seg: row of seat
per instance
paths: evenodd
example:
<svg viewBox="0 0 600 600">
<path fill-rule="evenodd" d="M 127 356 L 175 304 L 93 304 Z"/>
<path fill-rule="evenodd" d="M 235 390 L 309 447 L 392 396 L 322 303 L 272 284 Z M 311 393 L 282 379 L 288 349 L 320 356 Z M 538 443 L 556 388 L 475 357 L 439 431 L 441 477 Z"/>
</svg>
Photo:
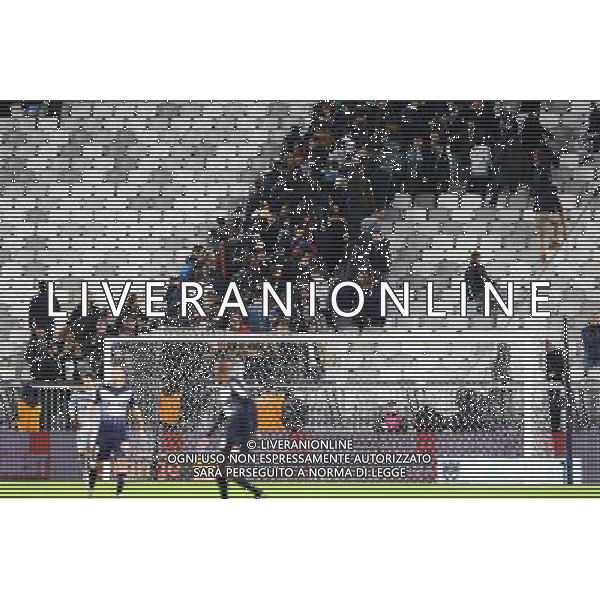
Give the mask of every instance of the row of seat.
<svg viewBox="0 0 600 600">
<path fill-rule="evenodd" d="M 392 281 L 398 284 L 402 281 L 434 281 L 439 294 L 437 306 L 456 305 L 456 290 L 468 263 L 470 250 L 479 249 L 491 277 L 500 283 L 509 280 L 524 284 L 532 280 L 551 278 L 561 294 L 572 271 L 572 264 L 563 266 L 562 273 L 548 273 L 539 262 L 539 245 L 535 214 L 528 202 L 526 190 L 504 201 L 501 197 L 498 209 L 481 208 L 481 198 L 467 195 L 460 199 L 456 193 L 440 197 L 438 210 L 431 208 L 432 202 L 418 198 L 415 208 L 407 208 L 408 198 L 400 197 L 386 216 L 392 235 Z M 549 336 L 554 343 L 561 343 L 562 321 L 556 317 L 534 323 L 524 315 L 519 320 L 500 318 L 497 323 L 483 317 L 439 322 L 423 316 L 413 318 L 407 332 L 419 339 L 427 331 L 435 335 L 455 334 L 454 342 L 447 342 L 445 356 L 437 361 L 439 372 L 467 381 L 481 375 L 490 380 L 492 357 L 497 350 L 500 332 L 513 330 L 525 332 L 531 339 L 531 347 L 527 349 L 517 335 L 512 343 L 522 354 L 518 360 L 513 360 L 513 377 L 520 381 L 543 382 L 544 366 L 544 339 Z M 588 105 L 582 105 L 578 114 L 561 115 L 542 114 L 542 123 L 556 134 L 555 142 L 566 146 L 569 152 L 562 155 L 561 165 L 554 177 L 568 216 L 573 223 L 586 211 L 579 197 L 593 188 L 595 166 L 581 167 L 579 163 L 585 151 L 580 144 L 567 142 L 582 135 L 585 127 Z M 427 371 L 428 365 L 435 365 L 430 349 L 424 354 L 403 348 L 403 361 L 411 365 L 404 373 Z M 588 265 L 598 245 L 594 243 L 582 244 L 581 235 L 576 234 L 580 261 L 585 255 Z M 547 417 L 544 407 L 529 418 L 543 423 Z M 589 235 L 593 228 L 585 217 L 580 224 L 580 231 Z M 577 358 L 574 362 L 574 373 L 581 376 L 581 363 Z M 389 331 L 400 326 L 400 320 L 389 323 Z M 523 401 L 534 402 L 534 395 L 528 392 Z M 587 283 L 597 288 L 598 280 L 593 277 Z M 479 331 L 479 340 L 471 339 Z"/>
<path fill-rule="evenodd" d="M 27 337 L 27 306 L 38 279 L 49 277 L 65 284 L 60 299 L 64 307 L 73 308 L 80 279 L 166 279 L 177 272 L 194 243 L 202 242 L 217 216 L 225 214 L 243 200 L 254 178 L 276 158 L 290 126 L 307 121 L 312 107 L 310 103 L 253 102 L 241 103 L 117 103 L 101 104 L 89 102 L 66 106 L 59 128 L 55 119 L 43 117 L 37 120 L 25 117 L 0 121 L 0 249 L 3 292 L 0 296 L 0 314 L 10 315 L 10 321 L 3 321 L 0 348 L 0 379 L 12 379 L 28 371 L 22 357 Z"/>
</svg>

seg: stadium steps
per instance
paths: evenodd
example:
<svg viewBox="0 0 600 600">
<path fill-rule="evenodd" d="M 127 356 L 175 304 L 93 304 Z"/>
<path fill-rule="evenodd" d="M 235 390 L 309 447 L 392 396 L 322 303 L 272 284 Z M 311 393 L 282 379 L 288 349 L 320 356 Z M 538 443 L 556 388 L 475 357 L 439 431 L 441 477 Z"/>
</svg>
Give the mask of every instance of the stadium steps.
<svg viewBox="0 0 600 600">
<path fill-rule="evenodd" d="M 431 209 L 432 198 L 417 198 L 416 206 L 410 209 L 408 197 L 399 196 L 386 214 L 386 230 L 392 232 L 391 251 L 392 256 L 390 282 L 399 289 L 402 281 L 421 282 L 418 293 L 422 295 L 425 280 L 435 281 L 437 310 L 452 306 L 457 312 L 458 288 L 468 263 L 470 251 L 478 249 L 491 277 L 502 286 L 503 281 L 512 280 L 516 284 L 543 279 L 544 268 L 539 264 L 539 242 L 535 224 L 535 215 L 528 199 L 526 190 L 522 189 L 510 198 L 500 198 L 496 211 L 482 208 L 480 198 L 467 195 L 459 200 L 458 194 L 445 194 L 439 198 L 439 210 Z M 446 320 L 438 328 L 435 319 L 424 317 L 423 301 L 408 320 L 401 317 L 388 319 L 387 330 L 404 327 L 407 333 L 418 336 L 427 331 L 439 336 L 455 330 L 457 345 L 446 344 L 444 360 L 439 365 L 454 379 L 490 376 L 490 366 L 498 346 L 490 332 L 498 331 L 491 322 L 477 317 L 467 319 L 468 327 L 457 319 Z M 588 190 L 593 179 L 593 169 L 579 166 L 583 150 L 575 142 L 585 130 L 585 119 L 590 104 L 569 105 L 552 103 L 542 115 L 542 124 L 556 136 L 552 142 L 555 148 L 567 147 L 567 152 L 562 154 L 560 168 L 556 169 L 554 178 L 570 222 L 590 223 L 591 209 L 584 209 L 578 196 Z M 402 359 L 410 368 L 402 370 L 404 375 L 416 374 L 426 363 L 418 360 L 421 353 L 404 347 L 401 351 Z M 469 360 L 465 360 L 465 345 L 460 338 L 474 326 L 489 333 L 471 346 Z M 591 282 L 597 288 L 598 282 L 593 276 L 593 250 L 599 246 L 595 236 L 593 241 L 578 258 L 589 266 Z M 515 328 L 515 335 L 527 323 L 523 314 L 516 322 L 498 319 L 499 326 L 504 330 Z M 552 274 L 552 286 L 561 289 L 561 278 L 568 277 L 568 265 Z M 536 341 L 538 352 L 543 355 L 543 330 L 537 329 L 540 339 Z M 537 373 L 519 366 L 526 377 L 536 377 Z M 580 239 L 573 239 L 566 244 L 581 248 Z M 588 296 L 582 296 L 582 301 L 589 302 Z M 551 330 L 556 333 L 556 322 Z"/>
<path fill-rule="evenodd" d="M 56 119 L 39 119 L 37 129 L 34 118 L 18 117 L 0 123 L 0 192 L 3 205 L 10 209 L 0 214 L 2 233 L 0 252 L 10 263 L 0 271 L 5 292 L 0 298 L 0 313 L 11 316 L 2 333 L 10 343 L 1 345 L 0 381 L 17 379 L 27 369 L 21 357 L 27 341 L 27 307 L 37 279 L 51 276 L 61 283 L 58 295 L 64 308 L 73 309 L 79 279 L 125 279 L 162 280 L 177 272 L 194 243 L 202 242 L 217 216 L 225 214 L 243 202 L 253 180 L 278 157 L 284 137 L 292 125 L 307 123 L 313 103 L 267 102 L 235 102 L 235 110 L 230 103 L 75 102 L 66 107 L 58 130 Z"/>
</svg>

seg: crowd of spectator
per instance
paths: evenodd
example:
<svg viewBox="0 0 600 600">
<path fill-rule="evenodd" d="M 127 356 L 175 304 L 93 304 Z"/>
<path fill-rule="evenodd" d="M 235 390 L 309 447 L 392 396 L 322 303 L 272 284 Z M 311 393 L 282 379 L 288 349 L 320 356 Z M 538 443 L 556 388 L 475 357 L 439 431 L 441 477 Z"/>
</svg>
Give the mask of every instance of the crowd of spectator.
<svg viewBox="0 0 600 600">
<path fill-rule="evenodd" d="M 550 145 L 553 135 L 540 124 L 541 102 L 522 102 L 517 111 L 507 111 L 501 102 L 392 101 L 388 102 L 322 102 L 315 106 L 311 122 L 304 132 L 295 126 L 285 138 L 281 155 L 270 171 L 257 180 L 246 202 L 228 216 L 218 218 L 207 245 L 195 247 L 178 277 L 171 279 L 170 305 L 171 323 L 179 322 L 177 301 L 179 281 L 196 281 L 222 294 L 230 280 L 244 290 L 246 304 L 259 303 L 255 281 L 273 280 L 281 293 L 287 282 L 295 283 L 297 311 L 291 319 L 282 320 L 275 306 L 269 318 L 262 317 L 256 309 L 246 318 L 225 318 L 205 325 L 242 331 L 266 331 L 273 330 L 312 331 L 324 328 L 382 326 L 385 320 L 378 316 L 379 282 L 389 276 L 389 243 L 382 234 L 383 214 L 398 193 L 410 196 L 413 206 L 421 195 L 430 197 L 436 207 L 440 196 L 452 190 L 460 199 L 467 194 L 481 195 L 482 204 L 496 208 L 500 194 L 513 195 L 521 186 L 528 191 L 538 217 L 537 226 L 541 239 L 540 259 L 545 263 L 549 249 L 557 249 L 565 235 L 564 211 L 552 176 L 561 159 Z M 352 322 L 334 317 L 325 299 L 337 282 L 344 280 L 357 281 L 366 292 L 366 307 Z M 320 309 L 316 318 L 307 318 L 308 296 L 306 289 L 312 280 L 318 291 Z M 357 300 L 354 290 L 346 289 L 339 299 L 342 310 L 352 310 Z M 595 130 L 598 107 L 594 104 L 590 118 L 591 150 L 597 147 Z"/>
<path fill-rule="evenodd" d="M 205 245 L 195 245 L 179 274 L 170 279 L 166 295 L 166 324 L 246 331 L 285 331 L 302 332 L 353 327 L 383 326 L 385 319 L 379 316 L 379 282 L 387 278 L 390 267 L 389 244 L 382 233 L 384 212 L 399 192 L 410 196 L 413 204 L 424 193 L 436 202 L 447 191 L 479 194 L 483 202 L 496 207 L 500 193 L 515 193 L 520 186 L 527 186 L 539 216 L 542 261 L 546 260 L 547 249 L 559 246 L 558 229 L 565 226 L 562 206 L 551 177 L 560 160 L 549 144 L 552 135 L 540 122 L 541 102 L 523 101 L 516 112 L 507 111 L 504 104 L 491 101 L 424 101 L 352 102 L 344 101 L 316 103 L 307 128 L 293 127 L 284 140 L 281 152 L 270 170 L 257 179 L 250 194 L 236 210 L 218 218 Z M 48 353 L 87 354 L 100 345 L 103 334 L 135 334 L 158 324 L 145 319 L 133 293 L 120 317 L 113 322 L 92 304 L 85 319 L 74 309 L 66 331 L 55 343 L 48 334 L 54 327 L 40 312 L 41 301 L 30 310 L 31 345 L 27 357 L 34 370 L 50 363 L 43 356 Z M 365 308 L 351 320 L 334 315 L 326 299 L 339 281 L 357 281 L 365 291 Z M 267 318 L 262 315 L 259 281 L 270 281 L 282 296 L 288 282 L 294 284 L 293 316 L 285 319 L 274 303 Z M 185 280 L 204 284 L 204 305 L 209 318 L 179 317 L 180 284 Z M 236 282 L 250 311 L 247 317 L 232 315 L 217 318 L 210 299 L 222 296 L 230 282 Z M 598 105 L 593 104 L 588 131 L 591 153 L 597 152 Z M 338 298 L 339 309 L 351 311 L 359 300 L 354 290 L 345 287 Z M 308 315 L 308 283 L 315 283 L 318 309 L 315 317 Z M 471 299 L 478 301 L 481 295 L 476 277 L 469 277 Z M 469 272 L 482 271 L 476 258 Z"/>
<path fill-rule="evenodd" d="M 553 136 L 540 122 L 541 102 L 522 102 L 517 112 L 504 111 L 504 106 L 493 101 L 343 102 L 316 103 L 307 128 L 293 127 L 284 140 L 282 150 L 269 171 L 256 180 L 248 197 L 234 211 L 217 219 L 204 244 L 196 244 L 177 275 L 170 278 L 165 297 L 166 319 L 150 321 L 139 307 L 136 295 L 131 293 L 121 314 L 116 320 L 89 299 L 85 317 L 80 304 L 72 310 L 65 328 L 56 332 L 53 319 L 47 316 L 48 292 L 44 282 L 30 305 L 29 318 L 31 337 L 26 353 L 33 380 L 53 381 L 79 379 L 79 368 L 90 369 L 96 378 L 102 379 L 105 336 L 131 336 L 158 326 L 178 326 L 242 332 L 311 332 L 384 326 L 385 318 L 380 316 L 379 283 L 388 277 L 390 268 L 389 243 L 381 231 L 384 215 L 398 193 L 408 196 L 413 206 L 421 195 L 430 197 L 436 207 L 440 196 L 449 192 L 479 195 L 483 206 L 497 207 L 500 194 L 513 194 L 522 186 L 528 190 L 537 213 L 542 242 L 542 261 L 546 261 L 546 238 L 551 237 L 550 247 L 558 247 L 558 225 L 564 222 L 562 207 L 552 175 L 560 160 L 549 144 Z M 298 343 L 285 352 L 265 350 L 248 363 L 248 377 L 277 384 L 299 373 L 305 378 L 318 378 L 324 372 L 317 351 Z M 353 319 L 342 318 L 332 312 L 327 296 L 339 281 L 356 281 L 365 292 L 365 308 Z M 261 281 L 269 281 L 282 297 L 288 283 L 294 284 L 293 315 L 285 318 L 274 302 L 267 317 L 262 314 Z M 208 317 L 180 317 L 180 287 L 182 282 L 200 282 L 204 287 L 203 305 Z M 482 310 L 484 282 L 490 280 L 477 252 L 473 252 L 466 274 L 468 292 L 478 311 Z M 216 299 L 222 297 L 230 282 L 236 283 L 248 308 L 248 317 L 233 313 L 220 317 L 216 315 Z M 598 151 L 598 105 L 593 106 L 588 128 L 590 161 Z M 355 308 L 359 297 L 347 287 L 338 295 L 338 306 L 346 312 Z M 315 316 L 309 316 L 309 283 L 315 283 L 318 310 Z M 166 388 L 183 390 L 185 382 L 168 380 Z"/>
<path fill-rule="evenodd" d="M 380 106 L 358 103 L 320 103 L 315 106 L 311 121 L 305 132 L 294 126 L 285 139 L 281 153 L 270 171 L 257 180 L 246 202 L 227 216 L 219 217 L 204 246 L 195 246 L 179 275 L 171 279 L 169 308 L 170 324 L 180 324 L 178 301 L 180 281 L 194 281 L 203 284 L 209 315 L 211 290 L 222 297 L 229 283 L 236 282 L 249 309 L 247 318 L 232 316 L 202 320 L 205 326 L 240 331 L 283 331 L 306 332 L 350 326 L 363 327 L 384 324 L 377 318 L 378 308 L 377 283 L 386 277 L 389 271 L 389 246 L 381 231 L 383 212 L 394 198 L 394 184 L 391 171 L 387 168 L 380 138 L 385 124 L 385 112 Z M 327 296 L 339 281 L 361 281 L 366 294 L 365 310 L 351 322 L 337 318 L 330 310 Z M 262 314 L 260 293 L 262 281 L 269 281 L 282 297 L 288 283 L 294 284 L 294 313 L 291 318 L 283 319 L 275 304 L 266 319 Z M 359 300 L 352 289 L 339 296 L 339 308 L 350 312 Z M 315 317 L 309 316 L 309 285 L 312 281 L 315 285 L 318 309 Z"/>
<path fill-rule="evenodd" d="M 107 309 L 100 309 L 89 296 L 87 303 L 87 310 L 85 316 L 81 302 L 71 311 L 65 327 L 57 330 L 54 317 L 48 317 L 49 295 L 47 283 L 42 281 L 39 285 L 38 292 L 30 302 L 29 315 L 30 339 L 25 352 L 25 358 L 30 366 L 31 378 L 36 381 L 80 380 L 79 368 L 83 365 L 91 369 L 98 379 L 103 378 L 104 342 L 106 337 L 130 336 L 148 330 L 152 325 L 138 305 L 138 299 L 135 293 L 129 296 L 119 317 L 114 318 Z M 54 296 L 54 311 L 59 311 L 61 306 Z"/>
</svg>

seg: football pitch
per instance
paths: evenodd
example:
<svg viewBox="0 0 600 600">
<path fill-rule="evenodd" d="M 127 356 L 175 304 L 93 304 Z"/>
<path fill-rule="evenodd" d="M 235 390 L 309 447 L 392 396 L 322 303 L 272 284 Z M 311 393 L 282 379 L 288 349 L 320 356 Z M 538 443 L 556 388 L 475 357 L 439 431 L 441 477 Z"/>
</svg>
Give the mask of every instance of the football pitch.
<svg viewBox="0 0 600 600">
<path fill-rule="evenodd" d="M 262 499 L 327 498 L 600 498 L 600 486 L 572 485 L 522 485 L 518 486 L 490 485 L 414 484 L 303 482 L 267 482 L 258 484 L 265 494 Z M 211 481 L 195 482 L 128 482 L 120 499 L 135 498 L 196 498 L 219 499 L 217 484 Z M 0 498 L 88 498 L 88 490 L 85 482 L 0 482 Z M 115 482 L 99 482 L 91 499 L 115 498 Z M 229 488 L 231 498 L 241 498 L 254 499 L 250 493 L 232 483 Z"/>
</svg>

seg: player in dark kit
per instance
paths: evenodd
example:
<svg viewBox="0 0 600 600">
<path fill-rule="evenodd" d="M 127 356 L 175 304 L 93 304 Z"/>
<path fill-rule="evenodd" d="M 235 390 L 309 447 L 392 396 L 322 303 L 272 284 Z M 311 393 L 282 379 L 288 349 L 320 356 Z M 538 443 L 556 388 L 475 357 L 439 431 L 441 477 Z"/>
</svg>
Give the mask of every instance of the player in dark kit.
<svg viewBox="0 0 600 600">
<path fill-rule="evenodd" d="M 233 411 L 228 420 L 222 413 L 208 434 L 209 438 L 227 419 L 225 438 L 225 445 L 222 451 L 226 456 L 226 461 L 220 466 L 223 476 L 217 478 L 221 498 L 228 499 L 228 478 L 226 472 L 229 462 L 229 455 L 237 446 L 240 452 L 248 453 L 248 444 L 256 428 L 257 419 L 255 403 L 252 393 L 243 382 L 244 372 L 243 361 L 239 358 L 231 365 L 221 364 L 217 378 L 220 383 L 228 385 L 229 396 L 228 401 Z M 262 491 L 243 477 L 232 478 L 230 479 L 255 495 L 255 499 L 262 497 Z"/>
<path fill-rule="evenodd" d="M 99 387 L 96 394 L 96 401 L 100 408 L 100 421 L 96 443 L 98 450 L 96 460 L 89 473 L 89 490 L 91 495 L 95 487 L 98 476 L 104 462 L 111 461 L 117 480 L 116 494 L 120 495 L 123 491 L 125 479 L 125 469 L 123 463 L 123 453 L 122 446 L 127 436 L 127 415 L 134 394 L 128 382 L 125 370 L 119 366 L 114 366 L 111 370 L 110 383 Z"/>
</svg>

